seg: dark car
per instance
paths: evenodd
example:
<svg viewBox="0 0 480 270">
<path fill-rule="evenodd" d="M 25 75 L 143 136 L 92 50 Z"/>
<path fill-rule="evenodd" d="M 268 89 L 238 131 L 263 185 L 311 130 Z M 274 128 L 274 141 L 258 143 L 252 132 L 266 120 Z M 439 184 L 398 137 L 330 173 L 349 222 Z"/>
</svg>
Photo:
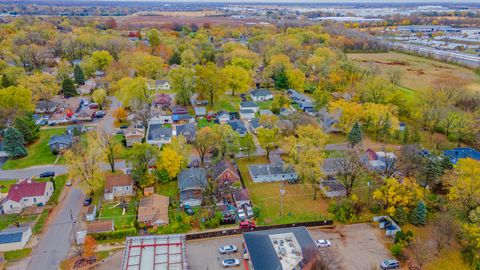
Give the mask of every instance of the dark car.
<svg viewBox="0 0 480 270">
<path fill-rule="evenodd" d="M 97 111 L 96 113 L 95 111 L 95 117 L 98 118 L 102 118 L 106 115 L 105 112 L 101 111 Z"/>
<path fill-rule="evenodd" d="M 118 128 L 123 129 L 127 129 L 128 127 L 128 125 L 122 125 Z"/>
<path fill-rule="evenodd" d="M 89 197 L 85 199 L 83 205 L 85 206 L 89 206 L 92 202 L 93 201 L 92 197 Z"/>
<path fill-rule="evenodd" d="M 219 222 L 223 225 L 228 224 L 234 224 L 236 223 L 236 219 L 234 215 L 233 215 L 228 211 L 224 211 L 222 212 L 223 218 L 221 222 Z"/>
<path fill-rule="evenodd" d="M 236 120 L 240 119 L 240 117 L 238 112 L 229 112 L 230 120 Z"/>
<path fill-rule="evenodd" d="M 58 123 L 52 122 L 47 125 L 49 126 L 56 126 L 57 124 Z"/>
<path fill-rule="evenodd" d="M 184 208 L 184 210 L 186 214 L 192 216 L 190 215 L 194 215 L 194 211 L 189 205 L 185 205 Z"/>
<path fill-rule="evenodd" d="M 39 177 L 42 178 L 54 177 L 55 176 L 55 172 L 53 171 L 48 171 L 40 173 Z"/>
</svg>

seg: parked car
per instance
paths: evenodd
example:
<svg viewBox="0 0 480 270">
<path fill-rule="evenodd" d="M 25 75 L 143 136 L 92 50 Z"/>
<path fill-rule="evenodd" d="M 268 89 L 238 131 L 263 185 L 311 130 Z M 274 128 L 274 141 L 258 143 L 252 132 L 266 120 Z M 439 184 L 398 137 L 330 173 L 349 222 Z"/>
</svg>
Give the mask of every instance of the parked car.
<svg viewBox="0 0 480 270">
<path fill-rule="evenodd" d="M 380 268 L 383 270 L 391 269 L 395 269 L 400 268 L 399 262 L 397 260 L 391 259 L 387 259 L 382 262 L 381 261 Z"/>
<path fill-rule="evenodd" d="M 236 120 L 240 119 L 240 116 L 238 112 L 229 112 L 230 120 Z"/>
<path fill-rule="evenodd" d="M 329 247 L 331 246 L 331 242 L 328 240 L 320 239 L 315 241 L 316 246 L 320 248 L 321 247 Z"/>
<path fill-rule="evenodd" d="M 184 206 L 184 210 L 186 214 L 192 216 L 190 215 L 194 215 L 194 210 L 190 207 L 192 206 L 186 205 Z"/>
<path fill-rule="evenodd" d="M 104 111 L 96 111 L 94 115 L 96 118 L 102 118 L 106 115 Z"/>
<path fill-rule="evenodd" d="M 128 125 L 122 125 L 118 128 L 123 129 L 127 129 L 128 127 Z"/>
<path fill-rule="evenodd" d="M 254 213 L 252 207 L 249 205 L 245 204 L 244 207 L 246 214 L 248 218 L 252 218 L 254 217 Z"/>
<path fill-rule="evenodd" d="M 226 246 L 222 246 L 219 248 L 219 252 L 222 254 L 227 254 L 234 253 L 238 251 L 238 248 L 234 245 L 224 245 Z"/>
<path fill-rule="evenodd" d="M 246 219 L 246 215 L 244 210 L 242 209 L 237 209 L 237 215 L 239 219 L 243 221 L 244 220 Z"/>
<path fill-rule="evenodd" d="M 246 228 L 255 228 L 256 226 L 254 222 L 250 221 L 243 221 L 245 222 L 241 222 L 239 228 L 243 229 Z"/>
<path fill-rule="evenodd" d="M 200 165 L 200 161 L 198 159 L 194 159 L 192 163 L 193 167 L 198 168 Z"/>
<path fill-rule="evenodd" d="M 223 267 L 227 268 L 228 267 L 233 267 L 238 266 L 240 265 L 240 261 L 237 259 L 231 258 L 227 258 L 229 259 L 224 259 L 222 262 Z"/>
<path fill-rule="evenodd" d="M 84 206 L 88 206 L 92 203 L 93 199 L 92 197 L 89 197 L 85 199 L 83 204 Z"/>
<path fill-rule="evenodd" d="M 66 182 L 66 186 L 72 186 L 72 182 L 73 181 L 69 180 Z"/>
<path fill-rule="evenodd" d="M 53 171 L 48 171 L 40 173 L 39 177 L 42 178 L 54 177 L 55 176 L 55 172 Z"/>
<path fill-rule="evenodd" d="M 56 122 L 52 122 L 47 125 L 49 126 L 55 126 L 58 124 Z"/>
<path fill-rule="evenodd" d="M 221 222 L 222 225 L 229 224 L 235 224 L 236 222 L 235 216 L 233 215 L 228 211 L 224 211 L 222 212 L 223 218 Z"/>
</svg>

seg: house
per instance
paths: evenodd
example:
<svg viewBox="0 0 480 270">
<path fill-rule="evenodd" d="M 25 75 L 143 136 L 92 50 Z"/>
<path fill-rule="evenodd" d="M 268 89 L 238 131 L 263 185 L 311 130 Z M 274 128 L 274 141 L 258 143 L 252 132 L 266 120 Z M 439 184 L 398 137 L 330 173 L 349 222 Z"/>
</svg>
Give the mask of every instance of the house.
<svg viewBox="0 0 480 270">
<path fill-rule="evenodd" d="M 235 206 L 238 208 L 244 207 L 242 206 L 245 205 L 251 205 L 251 202 L 247 189 L 243 188 L 239 189 L 236 189 L 232 191 L 232 195 L 235 202 Z"/>
<path fill-rule="evenodd" d="M 32 235 L 31 227 L 27 226 L 22 227 L 10 228 L 0 231 L 0 252 L 3 252 L 23 249 Z"/>
<path fill-rule="evenodd" d="M 53 154 L 57 154 L 62 152 L 62 151 L 66 149 L 70 149 L 73 144 L 73 137 L 74 136 L 66 134 L 68 135 L 52 135 L 48 143 L 50 150 Z"/>
<path fill-rule="evenodd" d="M 170 90 L 171 88 L 171 87 L 170 83 L 166 80 L 154 80 L 156 81 L 151 80 L 147 82 L 147 86 L 148 90 L 155 90 L 153 91 L 162 90 Z"/>
<path fill-rule="evenodd" d="M 169 208 L 169 197 L 156 194 L 152 194 L 141 199 L 138 207 L 137 220 L 140 223 L 144 224 L 149 227 L 152 226 L 164 225 L 169 223 L 168 206 Z"/>
<path fill-rule="evenodd" d="M 207 181 L 206 172 L 204 168 L 187 168 L 180 173 L 178 177 L 178 187 L 180 191 L 180 201 L 183 205 L 196 206 L 200 206 L 203 200 L 203 190 L 207 187 L 208 183 Z"/>
<path fill-rule="evenodd" d="M 100 220 L 91 222 L 87 224 L 87 233 L 90 234 L 99 233 L 110 232 L 115 231 L 114 226 L 114 221 L 113 219 L 111 220 Z"/>
<path fill-rule="evenodd" d="M 259 110 L 259 112 L 260 116 L 265 115 L 269 116 L 274 115 L 272 111 L 267 109 L 263 109 Z"/>
<path fill-rule="evenodd" d="M 254 134 L 256 134 L 258 129 L 259 128 L 263 127 L 261 123 L 260 124 L 260 119 L 258 118 L 254 118 L 249 122 L 250 124 L 250 126 Z"/>
<path fill-rule="evenodd" d="M 49 114 L 55 112 L 55 111 L 58 107 L 59 106 L 57 102 L 52 101 L 48 100 L 39 100 L 36 104 L 36 106 L 34 112 L 38 114 Z"/>
<path fill-rule="evenodd" d="M 336 127 L 338 123 L 341 115 L 338 113 L 333 113 L 327 112 L 329 111 L 325 109 L 321 109 L 317 114 L 318 116 L 318 120 L 324 132 L 329 133 L 338 133 L 342 131 Z"/>
<path fill-rule="evenodd" d="M 395 154 L 391 152 L 376 152 L 371 149 L 367 149 L 364 154 L 361 158 L 361 160 L 368 169 L 375 171 L 384 171 L 390 163 L 395 162 L 396 158 Z"/>
<path fill-rule="evenodd" d="M 303 102 L 308 102 L 312 103 L 312 101 L 310 98 L 303 94 L 301 94 L 295 90 L 291 89 L 290 88 L 287 92 L 287 95 L 290 97 L 291 101 L 296 103 L 299 104 Z"/>
<path fill-rule="evenodd" d="M 85 215 L 85 219 L 88 221 L 95 221 L 97 213 L 97 206 L 95 205 L 90 205 L 87 209 L 87 211 Z"/>
<path fill-rule="evenodd" d="M 248 109 L 253 110 L 256 114 L 259 110 L 259 107 L 255 102 L 251 101 L 244 101 L 240 103 L 240 110 L 244 110 Z"/>
<path fill-rule="evenodd" d="M 247 133 L 248 132 L 247 129 L 244 124 L 241 120 L 230 120 L 232 121 L 227 121 L 227 124 L 231 126 L 233 130 L 237 132 L 240 136 L 241 137 L 245 136 Z"/>
<path fill-rule="evenodd" d="M 132 196 L 133 194 L 133 181 L 131 175 L 121 174 L 117 174 L 113 175 L 108 175 L 105 177 L 104 200 L 108 201 L 112 201 L 115 197 Z"/>
<path fill-rule="evenodd" d="M 271 100 L 273 99 L 273 95 L 269 90 L 265 89 L 255 89 L 250 92 L 250 95 L 253 101 L 258 102 L 262 102 L 266 101 Z"/>
<path fill-rule="evenodd" d="M 340 171 L 341 167 L 341 162 L 343 158 L 326 158 L 323 163 L 322 165 L 322 169 L 323 173 L 327 176 L 333 176 L 337 175 Z"/>
<path fill-rule="evenodd" d="M 49 118 L 47 122 L 49 126 L 50 125 L 60 125 L 70 123 L 71 121 L 70 117 L 67 115 L 64 109 L 57 109 Z"/>
<path fill-rule="evenodd" d="M 236 182 L 240 182 L 240 177 L 239 173 L 237 169 L 229 160 L 224 159 L 214 165 L 212 171 L 212 178 L 216 180 L 219 186 L 220 185 L 231 185 Z"/>
<path fill-rule="evenodd" d="M 156 145 L 159 147 L 163 145 L 163 144 L 167 144 L 171 143 L 172 135 L 172 129 L 164 126 L 163 124 L 149 124 L 147 132 L 147 136 L 146 141 L 149 144 Z"/>
<path fill-rule="evenodd" d="M 175 128 L 175 130 L 174 135 L 179 136 L 184 136 L 189 143 L 190 143 L 195 141 L 196 133 L 196 129 L 195 124 L 191 123 L 186 123 L 188 124 L 177 125 Z"/>
<path fill-rule="evenodd" d="M 230 115 L 229 113 L 224 111 L 220 111 L 218 114 L 217 118 L 220 124 L 226 124 L 229 120 L 230 122 Z"/>
<path fill-rule="evenodd" d="M 288 116 L 294 112 L 294 111 L 288 108 L 281 108 L 280 111 L 279 115 L 280 114 L 282 116 Z"/>
<path fill-rule="evenodd" d="M 72 116 L 72 120 L 77 121 L 92 121 L 94 117 L 95 112 L 97 111 L 96 109 L 92 109 L 88 107 L 85 107 L 81 109 L 76 113 Z"/>
<path fill-rule="evenodd" d="M 243 233 L 243 237 L 248 258 L 248 269 L 258 270 L 269 269 L 281 270 L 282 269 L 315 269 L 312 264 L 318 254 L 316 245 L 306 228 L 302 227 L 296 227 L 265 230 L 251 231 Z"/>
<path fill-rule="evenodd" d="M 93 90 L 97 87 L 97 81 L 96 83 L 95 79 L 92 78 L 88 80 L 87 79 L 84 84 L 79 86 L 77 89 L 77 93 L 80 95 L 90 95 Z"/>
<path fill-rule="evenodd" d="M 172 108 L 172 114 L 179 115 L 188 114 L 188 110 L 185 106 L 177 105 Z"/>
<path fill-rule="evenodd" d="M 166 110 L 170 108 L 171 104 L 171 99 L 170 95 L 162 93 L 160 94 L 156 94 L 154 99 L 153 104 L 154 107 L 159 109 Z"/>
<path fill-rule="evenodd" d="M 240 112 L 240 119 L 249 120 L 253 119 L 256 116 L 255 111 L 254 111 L 250 109 L 241 109 Z"/>
<path fill-rule="evenodd" d="M 309 113 L 310 112 L 315 112 L 314 104 L 312 102 L 306 101 L 308 102 L 300 102 L 299 105 L 300 109 L 305 112 Z"/>
<path fill-rule="evenodd" d="M 177 105 L 172 108 L 172 118 L 174 123 L 195 123 L 195 120 L 193 116 L 189 115 L 188 110 L 186 107 L 178 105 Z"/>
<path fill-rule="evenodd" d="M 126 146 L 129 147 L 133 146 L 134 143 L 141 143 L 143 139 L 145 136 L 145 132 L 143 128 L 137 128 L 132 125 L 126 129 L 124 133 L 125 141 Z"/>
<path fill-rule="evenodd" d="M 344 185 L 343 185 L 334 178 L 333 177 L 328 179 L 321 182 L 320 184 L 320 188 L 323 192 L 326 197 L 330 198 L 341 197 L 345 197 L 346 195 L 346 189 Z"/>
<path fill-rule="evenodd" d="M 453 164 L 457 164 L 460 159 L 471 158 L 471 159 L 480 160 L 480 151 L 478 151 L 472 148 L 455 148 L 451 150 L 446 150 L 444 151 L 444 155 L 448 157 L 452 163 Z"/>
<path fill-rule="evenodd" d="M 195 116 L 198 117 L 202 117 L 206 115 L 206 107 L 200 106 L 195 106 L 194 108 Z"/>
<path fill-rule="evenodd" d="M 54 191 L 53 183 L 49 181 L 45 182 L 36 182 L 28 179 L 26 180 L 22 180 L 15 184 L 10 186 L 8 194 L 2 202 L 1 206 L 3 213 L 8 214 L 14 214 L 22 212 L 24 208 L 33 206 L 44 205 L 48 202 Z"/>
<path fill-rule="evenodd" d="M 160 124 L 164 125 L 165 124 L 172 124 L 173 122 L 173 118 L 171 114 L 168 114 L 164 112 L 160 113 L 158 113 L 153 116 L 150 120 L 149 123 L 152 124 Z"/>
<path fill-rule="evenodd" d="M 262 164 L 258 165 L 249 165 L 249 173 L 252 180 L 256 183 L 264 182 L 283 181 L 295 182 L 298 178 L 297 173 L 290 167 L 280 164 Z"/>
</svg>

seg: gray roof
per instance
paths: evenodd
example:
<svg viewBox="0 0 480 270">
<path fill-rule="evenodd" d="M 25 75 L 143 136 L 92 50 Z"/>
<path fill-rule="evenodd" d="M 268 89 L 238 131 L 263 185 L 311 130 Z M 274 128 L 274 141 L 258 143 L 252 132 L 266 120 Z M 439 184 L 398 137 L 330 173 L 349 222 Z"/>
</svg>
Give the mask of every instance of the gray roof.
<svg viewBox="0 0 480 270">
<path fill-rule="evenodd" d="M 253 129 L 257 129 L 257 128 L 261 127 L 260 120 L 259 118 L 254 118 L 250 120 L 250 125 L 251 125 Z"/>
<path fill-rule="evenodd" d="M 4 244 L 15 243 L 21 242 L 22 238 L 24 232 L 28 230 L 31 227 L 20 227 L 16 228 L 7 229 L 0 231 L 0 244 Z"/>
<path fill-rule="evenodd" d="M 206 115 L 206 107 L 194 107 L 195 115 L 200 116 Z"/>
<path fill-rule="evenodd" d="M 243 134 L 247 133 L 247 129 L 246 128 L 241 120 L 231 120 L 233 121 L 228 121 L 227 124 L 231 126 L 233 130 L 239 133 L 239 134 Z"/>
<path fill-rule="evenodd" d="M 278 175 L 279 174 L 286 174 L 295 173 L 295 172 L 291 167 L 282 165 L 283 164 L 262 164 L 258 165 L 250 165 L 249 168 L 250 173 L 255 177 L 258 176 L 268 176 L 272 174 Z"/>
<path fill-rule="evenodd" d="M 192 123 L 186 123 L 188 124 L 178 125 L 176 127 L 176 134 L 177 136 L 182 135 L 186 138 L 195 138 L 196 134 L 196 128 L 194 124 Z"/>
<path fill-rule="evenodd" d="M 259 97 L 265 97 L 269 95 L 273 95 L 272 94 L 269 90 L 265 89 L 255 89 L 250 92 L 252 96 Z"/>
<path fill-rule="evenodd" d="M 260 113 L 260 115 L 273 115 L 273 112 L 272 111 L 267 109 L 264 109 L 259 111 Z"/>
<path fill-rule="evenodd" d="M 182 170 L 178 177 L 178 186 L 181 192 L 183 190 L 194 189 L 202 189 L 208 185 L 208 184 L 206 176 L 206 172 L 204 168 L 189 168 Z"/>
<path fill-rule="evenodd" d="M 339 182 L 335 179 L 328 179 L 330 180 L 325 180 L 321 182 L 321 186 L 327 189 L 327 191 L 346 191 L 346 188 Z"/>
<path fill-rule="evenodd" d="M 161 85 L 169 82 L 166 80 L 156 80 L 156 85 L 158 85 L 156 86 Z"/>
<path fill-rule="evenodd" d="M 340 161 L 344 158 L 328 158 L 326 159 L 325 159 L 322 165 L 322 169 L 325 174 L 332 175 L 337 174 L 339 170 L 339 161 Z"/>
<path fill-rule="evenodd" d="M 315 257 L 317 248 L 312 238 L 305 227 L 294 227 L 292 228 L 286 228 L 248 232 L 244 233 L 243 236 L 249 253 L 250 259 L 255 269 L 282 270 L 282 266 L 271 240 L 270 235 L 290 233 L 294 235 L 302 250 L 303 258 L 299 265 L 300 267 L 305 265 Z"/>
<path fill-rule="evenodd" d="M 252 113 L 255 114 L 255 111 L 251 109 L 240 109 L 240 113 L 243 114 L 248 114 Z"/>
<path fill-rule="evenodd" d="M 71 135 L 52 135 L 48 143 L 49 146 L 57 143 L 70 145 L 73 141 L 73 136 Z"/>
<path fill-rule="evenodd" d="M 245 101 L 240 103 L 240 108 L 258 108 L 258 106 L 255 102 L 251 101 Z"/>
<path fill-rule="evenodd" d="M 148 129 L 148 133 L 147 138 L 149 140 L 153 140 L 166 137 L 172 137 L 172 129 L 170 128 L 163 127 L 163 124 L 151 124 Z"/>
</svg>

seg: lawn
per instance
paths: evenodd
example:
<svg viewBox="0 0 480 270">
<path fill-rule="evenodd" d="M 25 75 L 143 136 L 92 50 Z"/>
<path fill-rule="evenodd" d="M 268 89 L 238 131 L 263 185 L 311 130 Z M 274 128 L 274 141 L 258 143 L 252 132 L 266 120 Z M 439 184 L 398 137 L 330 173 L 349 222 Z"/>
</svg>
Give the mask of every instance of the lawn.
<svg viewBox="0 0 480 270">
<path fill-rule="evenodd" d="M 272 100 L 268 100 L 270 101 L 258 102 L 257 103 L 258 105 L 260 110 L 271 110 L 272 104 Z"/>
<path fill-rule="evenodd" d="M 169 181 L 171 182 L 161 184 L 157 184 L 156 188 L 155 186 L 156 193 L 162 195 L 170 197 L 172 199 L 178 199 L 179 190 L 178 189 L 178 182 L 176 181 Z"/>
<path fill-rule="evenodd" d="M 217 124 L 213 121 L 208 122 L 206 118 L 199 118 L 201 119 L 197 119 L 197 124 L 199 129 L 200 129 L 206 126 L 210 126 L 210 127 L 215 125 Z"/>
<path fill-rule="evenodd" d="M 64 128 L 52 128 L 50 129 L 44 129 L 40 130 L 40 138 L 35 142 L 27 146 L 28 156 L 20 159 L 8 160 L 3 166 L 3 170 L 20 169 L 38 165 L 53 164 L 57 157 L 57 156 L 52 154 L 48 145 L 47 145 L 52 135 L 59 135 L 64 133 L 66 129 Z"/>
<path fill-rule="evenodd" d="M 16 183 L 18 181 L 16 180 L 1 180 L 0 183 L 0 193 L 8 193 L 10 186 Z"/>
<path fill-rule="evenodd" d="M 101 208 L 98 219 L 101 220 L 109 220 L 113 219 L 114 223 L 115 229 L 126 229 L 131 228 L 135 226 L 137 210 L 135 201 L 131 200 L 128 204 L 127 209 L 124 215 L 122 215 L 123 209 L 118 206 L 119 202 L 113 201 L 115 202 L 104 202 Z"/>
<path fill-rule="evenodd" d="M 2 215 L 0 219 L 0 230 L 2 230 L 12 225 L 16 222 L 18 222 L 21 224 L 29 223 L 34 221 L 35 220 L 37 216 L 33 215 L 27 216 L 21 216 L 17 214 L 11 214 L 9 215 Z"/>
<path fill-rule="evenodd" d="M 239 110 L 241 99 L 239 96 L 223 95 L 216 100 L 214 100 L 214 106 L 212 107 L 211 105 L 207 106 L 207 111 L 212 110 L 212 109 L 216 112 L 223 110 L 229 112 L 234 112 Z"/>
<path fill-rule="evenodd" d="M 259 225 L 281 224 L 310 221 L 324 220 L 328 215 L 327 209 L 328 207 L 328 202 L 322 198 L 320 192 L 317 193 L 317 199 L 313 201 L 313 187 L 300 184 L 290 184 L 285 186 L 284 207 L 283 216 L 280 216 L 280 189 L 283 184 L 279 182 L 267 183 L 254 183 L 250 178 L 248 171 L 248 165 L 255 164 L 265 164 L 270 162 L 264 157 L 257 157 L 250 160 L 246 158 L 238 159 L 237 161 L 240 172 L 247 188 L 254 207 L 260 208 L 260 217 L 256 220 Z"/>
<path fill-rule="evenodd" d="M 23 248 L 25 249 L 13 250 L 5 252 L 4 257 L 6 261 L 13 261 L 22 259 L 28 257 L 31 253 L 32 249 L 30 248 Z"/>
<path fill-rule="evenodd" d="M 32 231 L 33 234 L 39 234 L 41 233 L 49 215 L 49 210 L 46 208 L 45 208 L 38 219 L 35 225 L 33 226 Z"/>
</svg>

